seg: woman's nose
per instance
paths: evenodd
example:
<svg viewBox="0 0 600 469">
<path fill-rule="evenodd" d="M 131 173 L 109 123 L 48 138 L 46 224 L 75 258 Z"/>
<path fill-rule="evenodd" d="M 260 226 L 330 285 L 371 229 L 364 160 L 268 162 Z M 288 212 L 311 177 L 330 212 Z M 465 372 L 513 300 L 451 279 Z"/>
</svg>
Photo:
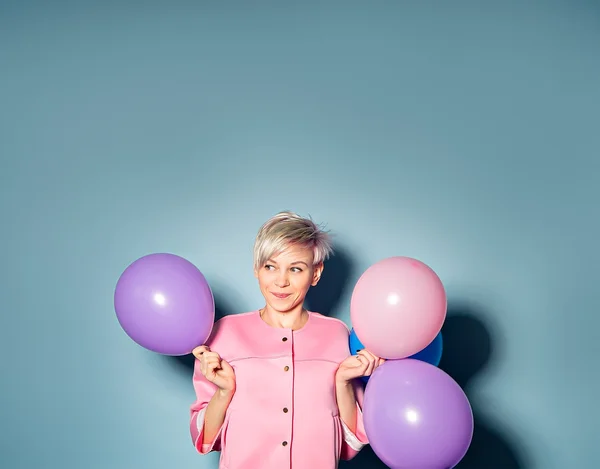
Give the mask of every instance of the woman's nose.
<svg viewBox="0 0 600 469">
<path fill-rule="evenodd" d="M 288 278 L 286 273 L 282 273 L 276 278 L 275 285 L 281 288 L 282 287 L 288 286 L 289 284 Z"/>
</svg>

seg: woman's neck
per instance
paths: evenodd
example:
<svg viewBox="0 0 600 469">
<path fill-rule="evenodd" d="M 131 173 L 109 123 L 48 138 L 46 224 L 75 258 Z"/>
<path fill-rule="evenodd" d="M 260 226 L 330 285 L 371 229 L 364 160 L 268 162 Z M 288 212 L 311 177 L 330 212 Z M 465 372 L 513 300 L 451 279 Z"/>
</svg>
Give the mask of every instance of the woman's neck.
<svg viewBox="0 0 600 469">
<path fill-rule="evenodd" d="M 280 312 L 273 309 L 268 305 L 259 311 L 261 318 L 269 325 L 273 327 L 297 330 L 303 327 L 306 323 L 308 319 L 308 313 L 302 306 L 292 311 Z"/>
</svg>

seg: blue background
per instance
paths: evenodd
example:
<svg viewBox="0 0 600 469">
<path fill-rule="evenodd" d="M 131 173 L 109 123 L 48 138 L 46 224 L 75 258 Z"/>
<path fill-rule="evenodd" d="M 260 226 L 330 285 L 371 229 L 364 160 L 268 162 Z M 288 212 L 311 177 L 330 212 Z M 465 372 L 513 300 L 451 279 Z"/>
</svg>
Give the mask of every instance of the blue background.
<svg viewBox="0 0 600 469">
<path fill-rule="evenodd" d="M 474 407 L 477 426 L 472 448 L 460 468 L 599 468 L 598 335 L 600 300 L 597 291 L 600 227 L 600 4 L 591 1 L 417 2 L 122 2 L 0 2 L 0 79 L 1 347 L 0 467 L 10 469 L 113 469 L 216 468 L 217 455 L 197 456 L 188 433 L 188 408 L 194 397 L 188 360 L 158 356 L 134 344 L 118 326 L 112 304 L 115 281 L 130 262 L 151 252 L 173 252 L 193 261 L 205 274 L 215 292 L 219 314 L 232 314 L 260 307 L 263 301 L 252 273 L 252 242 L 261 223 L 280 209 L 291 209 L 325 224 L 335 234 L 338 254 L 327 265 L 322 282 L 308 299 L 311 307 L 349 322 L 349 299 L 356 280 L 369 265 L 389 255 L 408 255 L 424 261 L 441 276 L 450 298 L 441 365 L 464 387 Z M 368 448 L 347 468 L 383 467 Z"/>
</svg>

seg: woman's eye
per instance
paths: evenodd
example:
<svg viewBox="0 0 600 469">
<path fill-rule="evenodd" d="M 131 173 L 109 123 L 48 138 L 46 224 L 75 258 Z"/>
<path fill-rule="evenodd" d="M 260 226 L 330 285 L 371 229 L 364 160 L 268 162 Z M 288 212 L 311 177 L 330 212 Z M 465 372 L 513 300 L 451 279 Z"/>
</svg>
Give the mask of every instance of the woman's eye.
<svg viewBox="0 0 600 469">
<path fill-rule="evenodd" d="M 266 264 L 268 265 L 265 265 L 265 269 L 267 270 L 271 270 L 275 267 L 271 265 Z"/>
<path fill-rule="evenodd" d="M 302 269 L 297 267 L 293 267 L 292 270 L 294 272 L 302 272 Z"/>
</svg>

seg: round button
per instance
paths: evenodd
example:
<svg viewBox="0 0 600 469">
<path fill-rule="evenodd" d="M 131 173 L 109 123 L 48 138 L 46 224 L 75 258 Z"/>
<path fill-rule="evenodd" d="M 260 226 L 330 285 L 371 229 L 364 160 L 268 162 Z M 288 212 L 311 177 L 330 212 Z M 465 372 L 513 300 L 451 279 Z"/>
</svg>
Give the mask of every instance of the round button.
<svg viewBox="0 0 600 469">
<path fill-rule="evenodd" d="M 283 446 L 287 446 L 288 442 L 287 441 L 283 441 L 282 444 Z"/>
<path fill-rule="evenodd" d="M 284 371 L 288 371 L 289 370 L 289 366 L 285 366 L 284 369 Z"/>
<path fill-rule="evenodd" d="M 288 412 L 288 408 L 286 407 L 284 407 L 283 410 L 284 413 L 287 413 Z"/>
<path fill-rule="evenodd" d="M 283 337 L 282 340 L 284 342 L 288 340 L 288 338 L 287 337 Z"/>
</svg>

